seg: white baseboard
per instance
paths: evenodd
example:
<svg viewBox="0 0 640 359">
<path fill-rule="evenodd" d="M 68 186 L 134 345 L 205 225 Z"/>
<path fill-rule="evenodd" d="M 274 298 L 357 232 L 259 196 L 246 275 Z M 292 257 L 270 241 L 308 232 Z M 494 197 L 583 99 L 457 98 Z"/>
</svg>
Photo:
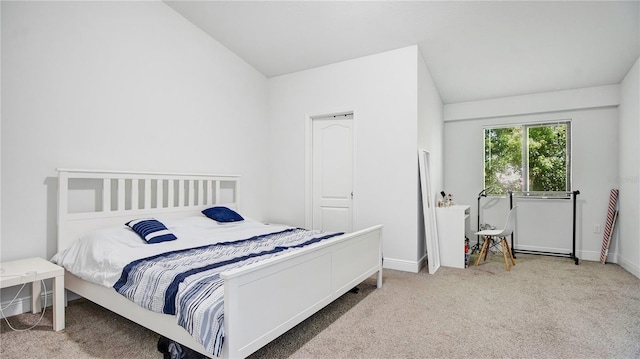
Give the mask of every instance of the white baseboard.
<svg viewBox="0 0 640 359">
<path fill-rule="evenodd" d="M 555 248 L 547 247 L 527 246 L 521 245 L 523 246 L 516 246 L 516 254 L 518 250 L 527 251 L 532 251 L 552 253 L 567 254 L 568 256 L 571 252 L 571 249 Z M 576 254 L 577 258 L 581 260 L 592 261 L 600 261 L 600 252 L 576 250 Z"/>
<path fill-rule="evenodd" d="M 0 304 L 2 311 L 0 314 L 0 317 L 9 317 L 29 312 L 32 310 L 31 305 L 31 295 L 26 297 L 21 297 L 17 298 L 12 302 L 9 300 Z M 46 307 L 52 306 L 53 300 L 53 292 L 49 291 L 41 294 L 41 300 L 44 306 L 46 302 Z"/>
<path fill-rule="evenodd" d="M 599 262 L 601 253 L 598 251 L 599 252 L 591 251 L 576 251 L 577 253 L 577 257 L 581 260 L 591 261 L 595 261 Z"/>
<path fill-rule="evenodd" d="M 518 250 L 527 251 L 535 251 L 539 252 L 558 253 L 565 253 L 569 254 L 571 251 L 571 249 L 556 248 L 548 247 L 531 246 L 523 245 L 517 245 L 516 243 L 515 248 L 514 248 L 517 253 Z"/>
<path fill-rule="evenodd" d="M 424 264 L 424 260 L 422 259 L 419 261 L 409 261 L 384 257 L 383 262 L 383 268 L 386 269 L 396 270 L 415 273 L 418 273 Z"/>
<path fill-rule="evenodd" d="M 640 267 L 638 264 L 630 262 L 630 261 L 625 258 L 621 256 L 616 256 L 617 262 L 617 264 L 638 278 L 640 278 Z"/>
<path fill-rule="evenodd" d="M 17 298 L 12 302 L 10 300 L 0 303 L 0 308 L 2 308 L 2 312 L 0 314 L 0 318 L 13 316 L 29 312 L 31 312 L 31 295 L 26 297 L 21 297 Z M 49 291 L 41 294 L 41 302 L 44 307 L 46 302 L 46 307 L 51 307 L 53 303 L 53 291 Z M 72 292 L 65 290 L 64 306 L 67 307 L 68 301 L 83 298 Z"/>
<path fill-rule="evenodd" d="M 640 267 L 637 263 L 633 263 L 625 258 L 615 253 L 607 253 L 607 263 L 615 263 L 619 265 L 624 269 L 640 279 Z M 580 260 L 589 261 L 594 261 L 599 262 L 601 253 L 598 251 L 586 251 L 576 250 L 576 255 Z M 528 250 L 561 253 L 569 253 L 571 250 L 528 246 L 518 246 L 516 250 Z"/>
<path fill-rule="evenodd" d="M 418 273 L 427 263 L 427 255 L 426 253 L 419 259 L 418 264 Z"/>
</svg>

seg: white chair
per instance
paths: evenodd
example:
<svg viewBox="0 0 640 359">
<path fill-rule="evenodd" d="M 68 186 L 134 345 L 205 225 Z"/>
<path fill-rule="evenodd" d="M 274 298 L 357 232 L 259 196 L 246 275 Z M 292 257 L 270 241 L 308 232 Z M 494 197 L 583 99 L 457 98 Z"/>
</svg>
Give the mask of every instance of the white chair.
<svg viewBox="0 0 640 359">
<path fill-rule="evenodd" d="M 476 235 L 483 236 L 484 240 L 481 250 L 476 261 L 476 266 L 478 266 L 484 253 L 484 260 L 486 261 L 488 250 L 489 252 L 489 243 L 493 241 L 494 238 L 500 238 L 500 242 L 505 263 L 506 270 L 509 272 L 510 268 L 507 257 L 507 251 L 513 265 L 516 265 L 511 249 L 506 238 L 514 232 L 517 205 L 509 211 L 504 229 L 497 229 L 483 230 L 474 234 Z"/>
</svg>

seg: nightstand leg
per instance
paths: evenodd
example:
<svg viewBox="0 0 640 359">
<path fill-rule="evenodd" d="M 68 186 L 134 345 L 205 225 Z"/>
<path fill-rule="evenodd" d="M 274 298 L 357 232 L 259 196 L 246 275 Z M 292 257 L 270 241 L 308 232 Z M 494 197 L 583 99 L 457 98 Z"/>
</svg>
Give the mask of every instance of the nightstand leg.
<svg viewBox="0 0 640 359">
<path fill-rule="evenodd" d="M 31 283 L 32 288 L 32 292 L 31 303 L 32 313 L 38 313 L 40 312 L 42 308 L 41 299 L 41 285 L 40 280 L 36 280 Z"/>
<path fill-rule="evenodd" d="M 65 328 L 65 314 L 64 291 L 64 277 L 54 277 L 53 280 L 53 320 L 53 325 L 54 331 L 59 331 Z"/>
</svg>

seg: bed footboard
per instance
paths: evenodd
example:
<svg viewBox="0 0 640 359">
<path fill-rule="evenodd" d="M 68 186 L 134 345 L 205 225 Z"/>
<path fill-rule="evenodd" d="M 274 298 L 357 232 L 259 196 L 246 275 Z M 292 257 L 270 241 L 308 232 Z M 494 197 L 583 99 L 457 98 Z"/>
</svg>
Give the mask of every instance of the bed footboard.
<svg viewBox="0 0 640 359">
<path fill-rule="evenodd" d="M 223 273 L 222 276 L 225 281 L 225 357 L 236 358 L 244 358 L 284 333 L 333 301 L 372 275 L 377 273 L 377 286 L 382 287 L 382 258 L 381 253 L 382 225 L 373 227 L 341 236 L 333 240 L 319 243 L 304 251 L 288 253 L 259 263 Z"/>
</svg>

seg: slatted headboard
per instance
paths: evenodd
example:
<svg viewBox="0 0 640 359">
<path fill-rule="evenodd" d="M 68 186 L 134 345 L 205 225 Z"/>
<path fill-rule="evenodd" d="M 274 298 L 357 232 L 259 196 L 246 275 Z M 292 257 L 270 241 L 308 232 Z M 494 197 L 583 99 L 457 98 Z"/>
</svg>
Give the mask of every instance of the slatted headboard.
<svg viewBox="0 0 640 359">
<path fill-rule="evenodd" d="M 234 175 L 223 175 L 145 172 L 58 169 L 58 251 L 66 248 L 81 236 L 92 230 L 122 225 L 128 220 L 143 217 L 152 217 L 160 219 L 178 218 L 198 214 L 204 209 L 214 205 L 221 205 L 236 209 L 238 201 L 239 191 L 238 185 L 239 177 Z"/>
</svg>

